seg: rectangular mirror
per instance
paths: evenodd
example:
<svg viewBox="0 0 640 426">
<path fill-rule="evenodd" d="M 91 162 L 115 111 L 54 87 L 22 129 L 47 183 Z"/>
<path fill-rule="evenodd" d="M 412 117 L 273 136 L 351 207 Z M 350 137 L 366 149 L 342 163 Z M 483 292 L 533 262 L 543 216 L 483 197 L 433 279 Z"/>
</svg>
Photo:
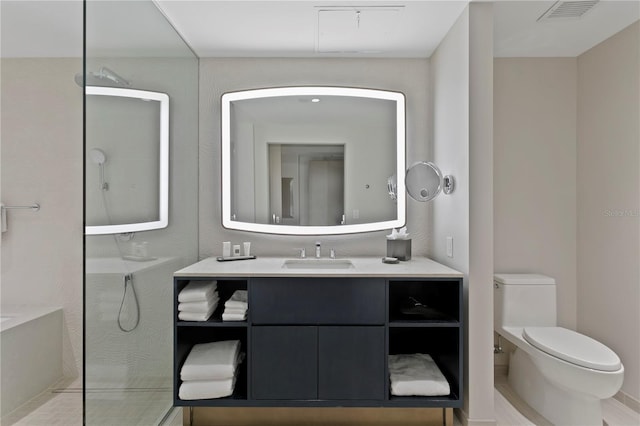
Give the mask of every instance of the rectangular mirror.
<svg viewBox="0 0 640 426">
<path fill-rule="evenodd" d="M 283 87 L 226 93 L 222 97 L 222 225 L 229 229 L 290 235 L 326 235 L 365 232 L 404 226 L 406 212 L 404 182 L 405 158 L 405 102 L 403 93 L 369 89 L 330 87 Z M 388 182 L 392 177 L 397 187 L 397 199 L 389 195 Z"/>
<path fill-rule="evenodd" d="M 86 222 L 85 235 L 96 235 L 134 232 L 165 228 L 168 224 L 169 124 L 169 96 L 163 93 L 112 87 L 86 86 L 86 191 Z"/>
</svg>

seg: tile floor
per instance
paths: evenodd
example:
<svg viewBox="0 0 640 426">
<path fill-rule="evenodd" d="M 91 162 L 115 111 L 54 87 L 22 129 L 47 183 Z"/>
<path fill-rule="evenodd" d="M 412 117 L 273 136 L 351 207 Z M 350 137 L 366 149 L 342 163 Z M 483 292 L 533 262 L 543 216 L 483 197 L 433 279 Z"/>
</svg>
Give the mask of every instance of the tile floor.
<svg viewBox="0 0 640 426">
<path fill-rule="evenodd" d="M 82 394 L 78 389 L 68 388 L 63 390 L 55 389 L 39 396 L 4 418 L 0 423 L 5 426 L 82 426 Z M 109 415 L 100 416 L 99 410 L 91 413 L 91 425 L 118 426 L 130 425 L 147 426 L 158 425 L 163 416 L 158 417 L 158 408 L 152 406 L 153 400 L 164 400 L 164 395 L 160 399 L 158 393 L 167 391 L 145 392 L 112 392 L 105 397 L 104 392 L 97 395 L 88 395 L 88 409 L 102 410 Z M 497 426 L 545 426 L 550 425 L 521 401 L 509 388 L 505 381 L 497 378 L 494 396 Z M 609 426 L 640 426 L 640 414 L 625 406 L 614 398 L 604 401 L 603 408 L 605 424 Z M 181 426 L 182 412 L 178 409 L 171 412 L 164 420 L 163 426 Z M 454 424 L 459 426 L 457 419 Z"/>
<path fill-rule="evenodd" d="M 86 398 L 87 424 L 93 426 L 149 426 L 158 425 L 171 407 L 172 397 L 172 389 L 168 387 L 159 387 L 154 389 L 136 388 L 130 387 L 126 389 L 103 388 L 89 391 Z M 61 382 L 48 391 L 40 395 L 0 420 L 0 425 L 7 426 L 82 426 L 82 388 L 77 382 L 69 383 Z"/>
<path fill-rule="evenodd" d="M 495 381 L 494 399 L 496 419 L 498 426 L 554 426 L 527 405 L 511 388 L 508 384 L 507 379 L 507 369 L 497 369 L 494 377 Z M 640 414 L 613 398 L 610 399 L 603 401 L 603 426 L 640 426 Z"/>
</svg>

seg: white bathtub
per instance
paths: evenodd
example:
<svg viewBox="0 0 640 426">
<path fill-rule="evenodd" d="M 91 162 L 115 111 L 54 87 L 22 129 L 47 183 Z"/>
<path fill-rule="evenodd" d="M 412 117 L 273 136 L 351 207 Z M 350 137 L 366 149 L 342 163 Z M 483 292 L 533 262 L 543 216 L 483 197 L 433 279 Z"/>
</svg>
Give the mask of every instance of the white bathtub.
<svg viewBox="0 0 640 426">
<path fill-rule="evenodd" d="M 63 376 L 62 346 L 62 309 L 58 307 L 1 306 L 0 311 L 0 387 L 2 391 L 0 395 L 0 416 L 4 416 L 44 391 L 51 386 Z"/>
<path fill-rule="evenodd" d="M 181 258 L 163 257 L 148 262 L 139 262 L 112 258 L 86 258 L 86 281 L 85 302 L 87 307 L 85 319 L 85 385 L 87 389 L 166 388 L 172 386 L 173 354 L 173 272 L 183 267 L 184 262 Z M 132 273 L 138 304 L 137 308 L 130 288 L 125 295 L 123 277 Z M 117 326 L 121 318 L 123 327 L 131 332 L 124 332 Z M 139 313 L 139 324 L 135 326 L 136 313 Z"/>
</svg>

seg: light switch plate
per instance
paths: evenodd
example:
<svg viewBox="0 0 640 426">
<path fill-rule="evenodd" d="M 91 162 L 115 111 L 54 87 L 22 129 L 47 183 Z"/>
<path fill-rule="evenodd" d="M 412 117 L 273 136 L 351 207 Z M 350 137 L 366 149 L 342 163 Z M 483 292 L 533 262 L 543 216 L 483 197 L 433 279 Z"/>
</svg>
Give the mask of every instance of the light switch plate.
<svg viewBox="0 0 640 426">
<path fill-rule="evenodd" d="M 446 239 L 446 254 L 447 256 L 452 258 L 453 256 L 453 237 L 449 236 L 447 236 Z"/>
</svg>

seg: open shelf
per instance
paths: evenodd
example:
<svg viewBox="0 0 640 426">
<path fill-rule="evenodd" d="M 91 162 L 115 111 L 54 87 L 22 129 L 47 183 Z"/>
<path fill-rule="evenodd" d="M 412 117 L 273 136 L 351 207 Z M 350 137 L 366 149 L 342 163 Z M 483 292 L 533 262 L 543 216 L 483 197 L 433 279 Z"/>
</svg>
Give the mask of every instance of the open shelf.
<svg viewBox="0 0 640 426">
<path fill-rule="evenodd" d="M 247 290 L 248 286 L 248 279 L 218 279 L 217 282 L 217 291 L 219 299 L 217 307 L 210 318 L 206 321 L 185 321 L 178 319 L 178 310 L 175 311 L 177 327 L 247 327 L 247 320 L 241 321 L 223 321 L 222 316 L 225 302 L 231 297 L 236 290 Z M 175 289 L 176 307 L 178 303 L 177 299 L 179 292 L 191 281 L 215 281 L 209 278 L 194 278 L 190 279 L 175 279 Z"/>
<path fill-rule="evenodd" d="M 426 324 L 433 324 L 460 323 L 460 301 L 461 296 L 459 286 L 450 280 L 389 280 L 389 323 L 416 324 L 422 322 Z"/>
<path fill-rule="evenodd" d="M 237 376 L 233 394 L 225 397 L 208 399 L 182 400 L 176 394 L 175 403 L 176 406 L 190 406 L 194 405 L 203 406 L 229 406 L 241 403 L 246 402 L 248 393 L 247 388 L 247 361 L 246 358 L 242 363 L 238 365 Z M 177 380 L 176 391 L 182 383 L 178 378 Z"/>
</svg>

